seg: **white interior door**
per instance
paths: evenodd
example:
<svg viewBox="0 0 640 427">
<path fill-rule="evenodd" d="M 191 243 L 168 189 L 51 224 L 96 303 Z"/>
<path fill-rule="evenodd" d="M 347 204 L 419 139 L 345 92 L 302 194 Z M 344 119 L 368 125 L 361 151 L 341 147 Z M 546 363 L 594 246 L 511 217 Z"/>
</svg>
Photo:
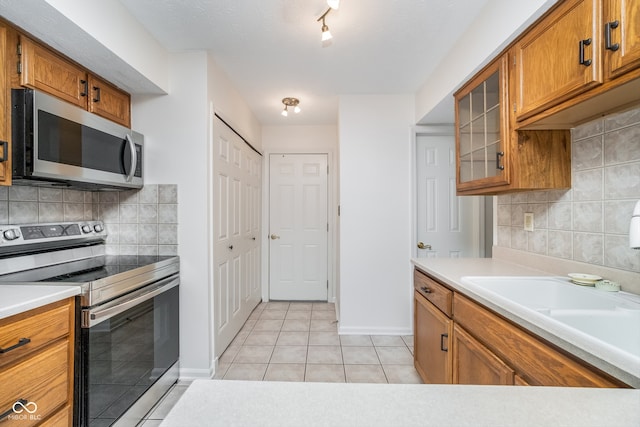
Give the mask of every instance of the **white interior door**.
<svg viewBox="0 0 640 427">
<path fill-rule="evenodd" d="M 416 137 L 417 209 L 417 257 L 465 257 L 478 256 L 480 222 L 478 205 L 479 201 L 477 197 L 466 196 L 462 197 L 456 196 L 455 140 L 453 135 L 422 135 Z"/>
<path fill-rule="evenodd" d="M 220 355 L 232 340 L 248 318 L 251 312 L 260 301 L 261 223 L 261 167 L 262 157 L 251 149 L 236 133 L 217 117 L 215 116 L 213 126 L 214 216 L 213 214 L 214 260 L 213 295 L 215 342 L 215 355 Z"/>
<path fill-rule="evenodd" d="M 326 301 L 328 293 L 328 229 L 327 194 L 328 171 L 326 154 L 270 154 L 269 182 L 269 241 L 269 299 L 274 300 L 313 300 Z"/>
</svg>

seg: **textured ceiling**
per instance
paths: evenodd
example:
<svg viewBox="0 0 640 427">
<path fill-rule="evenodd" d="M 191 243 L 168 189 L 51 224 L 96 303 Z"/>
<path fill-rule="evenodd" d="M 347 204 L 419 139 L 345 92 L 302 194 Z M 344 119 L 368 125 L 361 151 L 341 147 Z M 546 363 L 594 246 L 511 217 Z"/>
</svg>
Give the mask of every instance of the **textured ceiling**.
<svg viewBox="0 0 640 427">
<path fill-rule="evenodd" d="M 321 24 L 315 20 L 327 9 L 326 0 L 120 0 L 139 22 L 170 51 L 205 49 L 210 51 L 219 67 L 228 75 L 263 125 L 296 124 L 336 124 L 338 94 L 357 94 L 415 93 L 488 0 L 343 0 L 340 9 L 329 14 L 326 21 L 334 37 L 331 45 L 323 48 L 320 40 Z M 286 96 L 300 97 L 302 113 L 286 118 L 280 117 L 281 99 Z"/>
<path fill-rule="evenodd" d="M 326 0 L 120 0 L 149 32 L 170 51 L 205 49 L 210 51 L 219 67 L 227 74 L 263 125 L 298 124 L 336 124 L 338 94 L 353 94 L 415 93 L 488 0 L 342 0 L 340 9 L 329 14 L 326 21 L 334 37 L 331 46 L 323 47 L 320 40 L 321 24 L 315 21 L 327 8 Z M 282 98 L 287 96 L 300 97 L 302 113 L 284 118 L 280 115 Z"/>
</svg>

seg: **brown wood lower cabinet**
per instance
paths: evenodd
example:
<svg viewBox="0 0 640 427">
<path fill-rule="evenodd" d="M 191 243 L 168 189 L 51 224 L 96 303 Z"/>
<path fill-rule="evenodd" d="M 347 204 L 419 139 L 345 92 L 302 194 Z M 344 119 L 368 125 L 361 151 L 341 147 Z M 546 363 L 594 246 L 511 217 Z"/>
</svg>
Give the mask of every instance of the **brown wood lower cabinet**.
<svg viewBox="0 0 640 427">
<path fill-rule="evenodd" d="M 474 338 L 458 325 L 454 325 L 453 330 L 453 384 L 500 385 L 514 385 L 514 371 L 499 358 Z"/>
<path fill-rule="evenodd" d="M 414 334 L 414 366 L 425 383 L 436 384 L 450 384 L 452 380 L 452 363 L 451 342 L 453 322 L 417 291 L 414 296 L 415 307 Z"/>
<path fill-rule="evenodd" d="M 70 426 L 72 422 L 74 358 L 74 299 L 71 298 L 0 320 L 0 346 L 3 350 L 0 354 L 0 426 L 31 426 L 36 425 L 57 426 Z"/>
<path fill-rule="evenodd" d="M 459 293 L 448 288 L 416 269 L 415 276 L 414 360 L 416 369 L 425 383 L 489 384 L 585 387 L 629 387 L 627 385 L 579 359 L 566 353 Z M 419 291 L 426 281 L 450 291 L 453 295 L 452 317 L 447 316 L 427 299 L 431 293 L 423 294 Z"/>
</svg>

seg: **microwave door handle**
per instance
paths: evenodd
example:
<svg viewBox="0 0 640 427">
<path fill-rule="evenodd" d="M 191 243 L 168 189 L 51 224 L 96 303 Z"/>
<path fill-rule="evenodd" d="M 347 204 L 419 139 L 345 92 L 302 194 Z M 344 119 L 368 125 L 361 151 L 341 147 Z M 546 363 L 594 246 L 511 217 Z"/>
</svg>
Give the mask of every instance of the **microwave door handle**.
<svg viewBox="0 0 640 427">
<path fill-rule="evenodd" d="M 135 145 L 130 135 L 126 133 L 125 137 L 126 139 L 132 154 L 130 155 L 132 156 L 131 169 L 127 175 L 126 179 L 127 183 L 131 181 L 134 175 L 135 171 L 137 167 L 137 154 L 135 149 Z"/>
</svg>

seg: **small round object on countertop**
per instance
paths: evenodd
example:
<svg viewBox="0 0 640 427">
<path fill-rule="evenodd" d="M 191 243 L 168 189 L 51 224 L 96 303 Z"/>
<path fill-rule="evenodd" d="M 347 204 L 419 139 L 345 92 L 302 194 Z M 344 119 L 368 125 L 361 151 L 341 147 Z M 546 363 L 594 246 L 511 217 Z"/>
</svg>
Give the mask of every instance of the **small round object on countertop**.
<svg viewBox="0 0 640 427">
<path fill-rule="evenodd" d="M 600 280 L 595 283 L 595 288 L 601 290 L 605 291 L 614 292 L 620 291 L 621 287 L 618 283 L 608 280 Z"/>
<path fill-rule="evenodd" d="M 587 286 L 593 286 L 597 281 L 603 278 L 600 276 L 588 274 L 580 273 L 569 273 L 568 275 L 573 283 L 580 285 Z"/>
</svg>

